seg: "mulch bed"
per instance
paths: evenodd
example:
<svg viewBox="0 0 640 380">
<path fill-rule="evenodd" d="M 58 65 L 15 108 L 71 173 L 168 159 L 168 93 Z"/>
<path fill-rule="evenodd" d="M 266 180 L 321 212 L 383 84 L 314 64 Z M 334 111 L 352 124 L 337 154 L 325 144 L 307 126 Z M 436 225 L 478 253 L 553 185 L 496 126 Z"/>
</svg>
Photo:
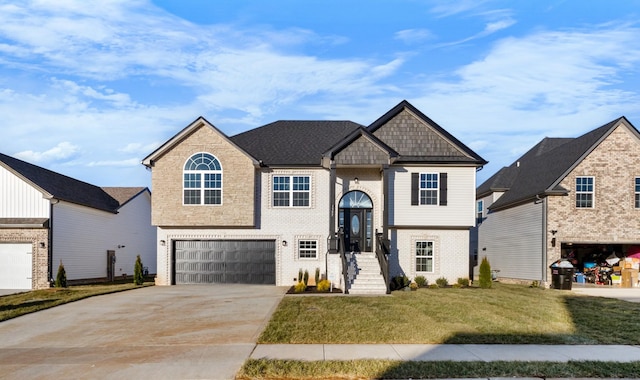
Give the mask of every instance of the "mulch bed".
<svg viewBox="0 0 640 380">
<path fill-rule="evenodd" d="M 316 286 L 307 286 L 305 292 L 297 293 L 295 291 L 295 286 L 291 286 L 287 292 L 286 294 L 302 295 L 307 294 L 321 294 L 338 293 L 342 293 L 342 290 L 337 288 L 333 288 L 333 291 L 329 291 L 321 292 L 317 291 Z"/>
</svg>

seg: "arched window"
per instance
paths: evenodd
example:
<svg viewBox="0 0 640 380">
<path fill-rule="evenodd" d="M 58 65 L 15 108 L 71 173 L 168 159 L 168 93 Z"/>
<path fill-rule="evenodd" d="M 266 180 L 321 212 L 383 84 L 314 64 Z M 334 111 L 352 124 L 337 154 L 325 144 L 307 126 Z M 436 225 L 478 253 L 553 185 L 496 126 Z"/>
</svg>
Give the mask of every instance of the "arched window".
<svg viewBox="0 0 640 380">
<path fill-rule="evenodd" d="M 218 205 L 222 204 L 222 168 L 217 158 L 208 153 L 197 153 L 190 157 L 185 164 L 183 175 L 183 203 L 186 205 Z"/>
</svg>

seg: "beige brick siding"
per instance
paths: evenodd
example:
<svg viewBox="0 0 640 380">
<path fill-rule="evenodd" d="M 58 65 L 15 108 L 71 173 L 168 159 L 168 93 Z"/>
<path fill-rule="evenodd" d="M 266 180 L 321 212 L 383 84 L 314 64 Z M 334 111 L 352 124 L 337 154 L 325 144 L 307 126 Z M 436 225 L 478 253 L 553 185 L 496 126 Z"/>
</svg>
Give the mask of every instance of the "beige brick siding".
<svg viewBox="0 0 640 380">
<path fill-rule="evenodd" d="M 634 208 L 634 178 L 640 176 L 640 142 L 625 125 L 620 125 L 559 184 L 570 191 L 569 196 L 556 196 L 548 198 L 548 206 L 547 257 L 549 265 L 561 256 L 561 242 L 602 243 L 613 243 L 620 244 L 640 242 L 640 209 Z M 575 207 L 575 180 L 577 176 L 594 176 L 594 207 L 590 209 Z M 554 236 L 549 232 L 556 229 L 556 246 L 552 247 L 551 240 Z"/>
<path fill-rule="evenodd" d="M 48 233 L 48 229 L 0 229 L 0 241 L 7 243 L 31 243 L 32 247 L 32 289 L 42 289 L 50 287 L 48 272 L 48 248 L 49 244 Z M 43 248 L 39 247 L 41 242 L 45 243 Z M 57 270 L 57 265 L 52 269 Z"/>
<path fill-rule="evenodd" d="M 153 205 L 152 210 L 152 224 L 158 226 L 221 226 L 250 227 L 254 225 L 255 192 L 254 187 L 256 171 L 251 159 L 214 129 L 204 125 L 196 129 L 182 141 L 155 161 L 152 170 Z M 221 164 L 223 171 L 223 196 L 222 205 L 183 205 L 183 169 L 188 158 L 198 152 L 206 152 L 215 156 Z"/>
</svg>

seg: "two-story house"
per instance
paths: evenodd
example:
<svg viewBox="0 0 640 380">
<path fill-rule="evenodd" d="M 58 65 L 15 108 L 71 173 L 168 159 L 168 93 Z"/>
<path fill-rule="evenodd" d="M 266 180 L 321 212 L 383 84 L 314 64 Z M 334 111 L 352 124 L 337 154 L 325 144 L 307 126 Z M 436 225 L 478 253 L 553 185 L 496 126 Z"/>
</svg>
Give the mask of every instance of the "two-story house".
<svg viewBox="0 0 640 380">
<path fill-rule="evenodd" d="M 279 121 L 229 137 L 201 116 L 144 159 L 142 163 L 151 169 L 153 190 L 152 223 L 158 227 L 158 284 L 242 282 L 290 286 L 298 280 L 300 270 L 307 270 L 312 275 L 318 267 L 324 276 L 336 280 L 332 273 L 332 241 L 339 231 L 344 231 L 344 248 L 363 257 L 375 250 L 377 236 L 389 239 L 389 263 L 391 275 L 424 276 L 431 281 L 443 276 L 454 282 L 459 277 L 467 277 L 469 230 L 474 224 L 474 195 L 476 170 L 487 162 L 406 101 L 402 102 L 367 127 L 348 121 Z M 352 284 L 343 283 L 341 287 L 349 288 Z"/>
<path fill-rule="evenodd" d="M 486 256 L 493 269 L 499 270 L 500 278 L 542 282 L 546 284 L 551 282 L 550 265 L 562 258 L 570 259 L 579 272 L 584 270 L 586 263 L 600 263 L 611 257 L 623 258 L 640 240 L 640 135 L 637 129 L 623 116 L 577 138 L 545 138 L 508 167 L 503 168 L 477 188 L 478 244 L 476 250 L 479 259 Z"/>
</svg>

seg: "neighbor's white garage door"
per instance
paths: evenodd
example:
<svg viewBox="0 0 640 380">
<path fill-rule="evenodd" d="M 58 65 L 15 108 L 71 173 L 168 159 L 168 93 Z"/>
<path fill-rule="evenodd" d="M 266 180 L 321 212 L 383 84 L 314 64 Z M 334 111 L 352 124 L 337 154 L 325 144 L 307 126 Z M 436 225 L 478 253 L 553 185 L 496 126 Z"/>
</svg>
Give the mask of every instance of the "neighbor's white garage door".
<svg viewBox="0 0 640 380">
<path fill-rule="evenodd" d="M 32 289 L 32 244 L 16 244 L 0 243 L 0 289 Z"/>
</svg>

